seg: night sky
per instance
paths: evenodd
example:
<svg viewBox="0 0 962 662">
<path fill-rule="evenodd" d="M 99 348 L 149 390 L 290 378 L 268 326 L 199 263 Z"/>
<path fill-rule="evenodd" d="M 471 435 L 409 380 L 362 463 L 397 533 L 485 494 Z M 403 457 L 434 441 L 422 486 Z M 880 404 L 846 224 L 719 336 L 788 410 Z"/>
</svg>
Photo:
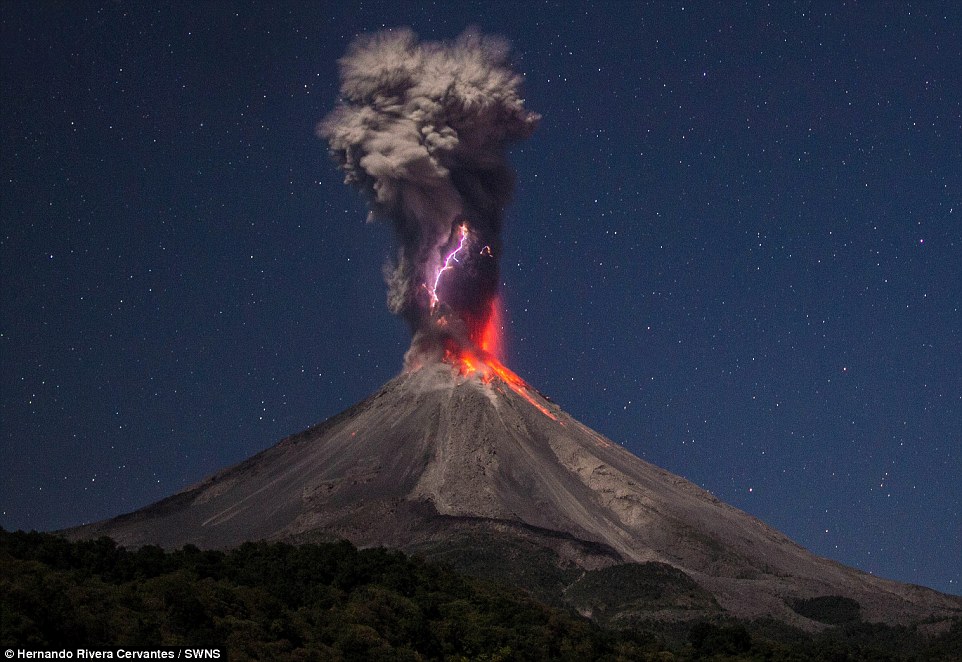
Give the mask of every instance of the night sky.
<svg viewBox="0 0 962 662">
<path fill-rule="evenodd" d="M 424 39 L 450 39 L 472 24 L 510 39 L 525 77 L 527 106 L 544 117 L 533 137 L 511 151 L 519 186 L 506 218 L 502 267 L 509 366 L 577 418 L 639 455 L 767 522 L 817 553 L 879 575 L 962 594 L 962 11 L 957 3 L 677 4 L 484 3 L 108 3 L 0 2 L 0 170 L 0 526 L 50 530 L 113 516 L 151 503 L 353 404 L 399 372 L 410 332 L 386 310 L 381 265 L 393 249 L 389 228 L 365 223 L 366 207 L 331 162 L 314 128 L 338 100 L 337 60 L 357 33 L 408 24 Z"/>
</svg>

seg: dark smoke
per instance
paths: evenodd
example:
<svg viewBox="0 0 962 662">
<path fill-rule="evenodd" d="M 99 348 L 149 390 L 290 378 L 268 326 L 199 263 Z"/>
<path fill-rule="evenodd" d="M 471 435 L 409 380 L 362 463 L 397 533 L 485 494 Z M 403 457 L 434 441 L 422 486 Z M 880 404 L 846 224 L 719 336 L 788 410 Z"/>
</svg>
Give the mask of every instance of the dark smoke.
<svg viewBox="0 0 962 662">
<path fill-rule="evenodd" d="M 526 110 L 520 94 L 522 77 L 509 67 L 509 45 L 505 40 L 469 30 L 452 42 L 418 43 L 415 33 L 403 28 L 359 36 L 340 60 L 341 99 L 336 109 L 318 125 L 318 135 L 329 140 L 330 152 L 345 173 L 345 181 L 361 189 L 369 201 L 371 216 L 392 223 L 399 245 L 396 261 L 385 266 L 389 309 L 407 319 L 415 334 L 415 347 L 437 334 L 438 315 L 433 315 L 426 283 L 433 280 L 447 252 L 457 245 L 457 227 L 464 221 L 470 228 L 472 249 L 454 270 L 445 273 L 440 292 L 449 324 L 465 326 L 469 333 L 486 319 L 499 282 L 498 262 L 502 217 L 513 191 L 513 174 L 505 155 L 507 146 L 530 136 L 540 117 Z M 479 253 L 487 245 L 491 251 Z"/>
</svg>

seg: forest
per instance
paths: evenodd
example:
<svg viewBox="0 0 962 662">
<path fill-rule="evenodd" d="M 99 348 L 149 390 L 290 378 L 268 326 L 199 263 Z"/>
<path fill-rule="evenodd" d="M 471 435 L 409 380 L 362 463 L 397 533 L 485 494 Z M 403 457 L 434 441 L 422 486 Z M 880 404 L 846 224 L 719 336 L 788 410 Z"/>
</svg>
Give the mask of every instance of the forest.
<svg viewBox="0 0 962 662">
<path fill-rule="evenodd" d="M 460 574 L 450 568 L 383 548 L 358 550 L 348 542 L 303 545 L 257 542 L 226 551 L 201 550 L 191 544 L 170 553 L 152 545 L 128 551 L 107 538 L 73 543 L 53 534 L 0 531 L 0 645 L 5 648 L 206 646 L 222 648 L 231 662 L 250 660 L 481 660 L 661 660 L 799 660 L 932 660 L 962 660 L 962 619 L 938 637 L 925 637 L 916 629 L 863 623 L 845 600 L 822 600 L 799 606 L 816 619 L 837 624 L 814 636 L 774 622 L 740 622 L 723 619 L 685 623 L 651 622 L 625 629 L 604 628 L 567 608 L 543 604 L 521 589 Z"/>
</svg>

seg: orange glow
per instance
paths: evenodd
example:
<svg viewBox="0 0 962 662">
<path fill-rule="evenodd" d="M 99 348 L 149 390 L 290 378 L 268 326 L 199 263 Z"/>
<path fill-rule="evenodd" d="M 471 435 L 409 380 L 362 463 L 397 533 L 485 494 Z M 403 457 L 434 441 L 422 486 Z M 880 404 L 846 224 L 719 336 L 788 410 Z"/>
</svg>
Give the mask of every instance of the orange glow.
<svg viewBox="0 0 962 662">
<path fill-rule="evenodd" d="M 482 310 L 480 316 L 470 312 L 462 318 L 469 334 L 465 345 L 449 336 L 442 361 L 456 367 L 461 375 L 477 377 L 484 384 L 491 384 L 496 378 L 549 418 L 558 421 L 528 384 L 503 364 L 502 321 L 500 299 L 494 295 L 486 312 Z M 458 244 L 446 256 L 432 283 L 424 285 L 429 295 L 431 312 L 436 313 L 440 303 L 437 291 L 443 274 L 460 264 L 459 256 L 468 246 L 470 230 L 466 222 L 461 222 L 457 228 Z M 433 318 L 440 330 L 449 326 L 446 312 L 438 312 Z M 480 251 L 480 255 L 493 256 L 490 246 L 486 245 Z"/>
<path fill-rule="evenodd" d="M 500 301 L 498 297 L 494 297 L 491 302 L 489 315 L 480 333 L 480 337 L 477 343 L 482 350 L 498 360 L 502 359 L 502 323 Z"/>
<path fill-rule="evenodd" d="M 460 348 L 452 347 L 445 352 L 444 361 L 457 367 L 460 374 L 466 376 L 476 376 L 483 384 L 490 384 L 496 378 L 528 402 L 551 420 L 558 421 L 557 417 L 543 404 L 536 397 L 531 387 L 521 378 L 492 355 L 482 349 L 481 353 L 476 353 Z"/>
<path fill-rule="evenodd" d="M 556 421 L 558 420 L 547 408 L 537 401 L 531 393 L 531 387 L 521 378 L 495 359 L 491 359 L 488 364 L 495 373 L 514 391 L 521 396 L 545 415 L 551 419 Z"/>
</svg>

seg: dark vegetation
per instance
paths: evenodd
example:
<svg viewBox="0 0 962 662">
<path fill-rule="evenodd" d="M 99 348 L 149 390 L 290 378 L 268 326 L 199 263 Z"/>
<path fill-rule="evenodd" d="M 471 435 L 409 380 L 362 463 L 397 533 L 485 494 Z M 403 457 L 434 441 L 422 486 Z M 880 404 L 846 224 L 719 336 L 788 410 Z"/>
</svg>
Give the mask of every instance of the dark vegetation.
<svg viewBox="0 0 962 662">
<path fill-rule="evenodd" d="M 451 568 L 458 572 L 469 576 L 522 588 L 539 601 L 556 607 L 564 605 L 563 595 L 566 589 L 585 572 L 579 567 L 562 563 L 558 555 L 538 544 L 509 533 L 494 534 L 490 532 L 468 532 L 448 536 L 442 541 L 423 544 L 414 552 L 418 555 Z"/>
<path fill-rule="evenodd" d="M 689 621 L 695 618 L 719 615 L 723 612 L 712 595 L 703 589 L 685 573 L 671 566 L 654 562 L 616 565 L 586 573 L 565 592 L 566 601 L 577 608 L 580 613 L 590 614 L 592 619 L 604 625 L 618 627 L 633 626 L 653 616 Z"/>
<path fill-rule="evenodd" d="M 819 622 L 834 625 L 858 622 L 860 614 L 860 606 L 857 601 L 841 596 L 822 596 L 798 601 L 792 606 L 794 610 L 801 615 Z"/>
<path fill-rule="evenodd" d="M 842 599 L 795 605 L 820 617 L 844 621 L 821 635 L 810 636 L 776 623 L 707 622 L 641 623 L 622 629 L 606 629 L 567 610 L 543 605 L 524 592 L 494 582 L 463 576 L 448 568 L 382 549 L 358 550 L 347 542 L 311 545 L 249 543 L 229 551 L 202 551 L 191 545 L 170 553 L 153 546 L 127 552 L 108 539 L 72 543 L 51 534 L 0 531 L 0 647 L 153 646 L 161 645 L 220 646 L 228 650 L 230 660 L 579 660 L 959 660 L 962 649 L 962 621 L 938 638 L 925 638 L 913 629 L 885 627 L 847 620 L 853 611 Z M 676 571 L 651 567 L 639 576 L 626 569 L 613 571 L 613 595 L 632 582 L 649 593 L 633 599 L 663 599 L 663 579 Z"/>
</svg>

